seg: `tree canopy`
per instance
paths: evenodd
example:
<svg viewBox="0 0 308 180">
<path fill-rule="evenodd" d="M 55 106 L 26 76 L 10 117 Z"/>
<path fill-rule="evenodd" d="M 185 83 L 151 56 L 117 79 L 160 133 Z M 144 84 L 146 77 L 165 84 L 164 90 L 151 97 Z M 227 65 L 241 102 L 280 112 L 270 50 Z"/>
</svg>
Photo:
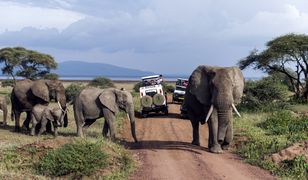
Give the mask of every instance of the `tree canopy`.
<svg viewBox="0 0 308 180">
<path fill-rule="evenodd" d="M 266 49 L 260 52 L 256 49 L 252 50 L 250 54 L 245 58 L 239 61 L 239 65 L 241 69 L 245 69 L 248 67 L 253 67 L 254 69 L 258 69 L 270 74 L 278 72 L 284 74 L 288 78 L 292 88 L 291 89 L 295 94 L 297 98 L 303 97 L 308 101 L 308 36 L 304 34 L 289 34 L 282 36 L 278 37 L 266 43 Z"/>
<path fill-rule="evenodd" d="M 22 47 L 15 47 L 13 48 L 6 48 L 0 49 L 0 63 L 4 63 L 4 67 L 2 69 L 3 74 L 9 75 L 13 77 L 14 80 L 16 76 L 19 76 L 31 79 L 35 79 L 43 76 L 49 73 L 51 69 L 55 69 L 57 68 L 57 64 L 52 56 L 35 51 L 26 49 Z"/>
</svg>

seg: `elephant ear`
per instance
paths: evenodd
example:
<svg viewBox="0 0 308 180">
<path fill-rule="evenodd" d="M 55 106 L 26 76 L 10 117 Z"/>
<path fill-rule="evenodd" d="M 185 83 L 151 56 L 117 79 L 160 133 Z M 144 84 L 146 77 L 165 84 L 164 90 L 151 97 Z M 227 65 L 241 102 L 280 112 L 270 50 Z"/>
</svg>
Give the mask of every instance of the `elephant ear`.
<svg viewBox="0 0 308 180">
<path fill-rule="evenodd" d="M 50 101 L 49 94 L 49 90 L 45 82 L 46 81 L 40 80 L 36 81 L 35 81 L 31 87 L 31 92 L 32 90 L 33 95 L 45 101 L 45 102 L 49 102 Z"/>
<path fill-rule="evenodd" d="M 119 111 L 116 99 L 116 96 L 113 90 L 109 89 L 105 89 L 99 96 L 99 99 L 102 104 L 103 105 L 105 106 L 110 110 L 115 113 Z"/>
<path fill-rule="evenodd" d="M 234 102 L 235 104 L 239 104 L 241 100 L 242 94 L 243 96 L 244 84 L 244 79 L 243 75 L 241 71 L 238 67 L 232 67 L 233 81 L 232 79 L 233 85 L 233 96 Z"/>
<path fill-rule="evenodd" d="M 43 113 L 42 120 L 43 118 L 51 121 L 54 121 L 54 117 L 52 113 L 52 110 L 50 108 L 46 108 Z"/>
<path fill-rule="evenodd" d="M 197 67 L 193 72 L 191 76 L 190 76 L 188 88 L 191 94 L 192 94 L 196 97 L 199 102 L 203 104 L 210 105 L 210 94 L 209 83 L 211 72 L 210 73 L 210 68 L 207 67 L 202 65 L 202 66 Z"/>
</svg>

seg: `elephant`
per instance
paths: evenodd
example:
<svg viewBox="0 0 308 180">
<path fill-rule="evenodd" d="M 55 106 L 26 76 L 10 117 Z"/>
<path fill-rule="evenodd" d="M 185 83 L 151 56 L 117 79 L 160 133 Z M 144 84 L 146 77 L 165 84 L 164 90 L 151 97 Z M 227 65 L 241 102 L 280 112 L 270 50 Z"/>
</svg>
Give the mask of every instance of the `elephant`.
<svg viewBox="0 0 308 180">
<path fill-rule="evenodd" d="M 31 130 L 30 135 L 34 136 L 37 124 L 40 123 L 41 125 L 38 135 L 40 135 L 44 132 L 46 131 L 46 126 L 48 121 L 51 121 L 53 125 L 54 129 L 54 136 L 58 136 L 58 133 L 57 128 L 62 126 L 64 120 L 64 116 L 65 116 L 67 112 L 67 108 L 63 113 L 63 109 L 60 107 L 53 108 L 48 106 L 47 104 L 43 105 L 41 104 L 37 104 L 32 108 L 31 115 L 31 120 L 32 126 Z"/>
<path fill-rule="evenodd" d="M 80 92 L 80 93 L 76 98 L 73 105 L 74 113 L 75 120 L 77 128 L 77 135 L 84 138 L 84 133 L 83 131 L 87 128 L 99 118 L 104 117 L 105 121 L 102 132 L 103 136 L 106 137 L 109 129 L 111 140 L 114 140 L 116 131 L 115 126 L 115 113 L 121 110 L 126 112 L 131 125 L 131 133 L 133 137 L 135 142 L 137 142 L 137 139 L 135 131 L 135 120 L 133 98 L 131 93 L 125 90 L 120 90 L 113 88 L 101 89 L 93 87 L 88 87 Z"/>
<path fill-rule="evenodd" d="M 12 110 L 11 116 L 13 121 L 15 118 L 15 131 L 20 131 L 20 114 L 25 111 L 27 114 L 26 120 L 24 121 L 23 126 L 29 130 L 29 125 L 31 118 L 31 112 L 33 107 L 37 104 L 48 104 L 52 99 L 58 102 L 63 110 L 65 111 L 67 107 L 66 106 L 66 102 L 65 89 L 61 81 L 57 80 L 38 80 L 34 81 L 27 79 L 16 82 L 14 86 L 11 94 Z M 67 127 L 68 123 L 67 113 L 64 117 L 64 127 Z"/>
<path fill-rule="evenodd" d="M 3 126 L 7 125 L 7 115 L 8 111 L 7 106 L 7 101 L 5 97 L 0 97 L 0 109 L 3 113 L 3 121 L 2 125 L 5 125 Z"/>
<path fill-rule="evenodd" d="M 186 91 L 183 106 L 187 111 L 188 118 L 190 119 L 193 130 L 193 139 L 192 144 L 200 146 L 199 135 L 199 123 L 204 124 L 208 121 L 209 132 L 208 147 L 211 153 L 221 153 L 228 148 L 233 139 L 233 132 L 232 109 L 240 116 L 238 111 L 235 106 L 240 103 L 244 87 L 244 78 L 240 69 L 236 67 L 214 67 L 203 65 L 199 65 L 192 73 L 189 79 L 189 82 Z"/>
</svg>

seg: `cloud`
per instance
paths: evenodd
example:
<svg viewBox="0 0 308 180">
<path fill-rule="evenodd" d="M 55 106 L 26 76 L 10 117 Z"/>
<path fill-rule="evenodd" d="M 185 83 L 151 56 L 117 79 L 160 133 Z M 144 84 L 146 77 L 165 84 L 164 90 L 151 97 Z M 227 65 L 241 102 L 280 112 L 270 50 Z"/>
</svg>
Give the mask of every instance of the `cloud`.
<svg viewBox="0 0 308 180">
<path fill-rule="evenodd" d="M 67 28 L 71 24 L 81 19 L 86 17 L 86 15 L 80 13 L 62 9 L 50 8 L 45 8 L 32 6 L 28 4 L 24 4 L 7 2 L 0 2 L 0 17 L 2 17 L 0 24 L 0 32 L 9 31 L 18 31 L 26 27 L 33 27 L 38 29 L 51 28 L 55 28 L 61 31 Z"/>
<path fill-rule="evenodd" d="M 49 52 L 60 60 L 78 60 L 104 62 L 122 66 L 160 72 L 168 72 L 169 67 L 175 67 L 173 71 L 189 73 L 196 66 L 200 64 L 219 65 L 235 65 L 239 59 L 245 57 L 252 48 L 263 48 L 265 43 L 275 37 L 291 32 L 306 33 L 308 28 L 308 2 L 301 0 L 244 1 L 240 0 L 225 1 L 221 0 L 193 0 L 189 1 L 183 0 L 137 0 L 131 1 L 117 0 L 93 0 L 89 1 L 77 0 L 14 0 L 14 2 L 0 2 L 0 15 L 8 18 L 0 22 L 0 46 L 12 46 L 19 45 Z"/>
</svg>

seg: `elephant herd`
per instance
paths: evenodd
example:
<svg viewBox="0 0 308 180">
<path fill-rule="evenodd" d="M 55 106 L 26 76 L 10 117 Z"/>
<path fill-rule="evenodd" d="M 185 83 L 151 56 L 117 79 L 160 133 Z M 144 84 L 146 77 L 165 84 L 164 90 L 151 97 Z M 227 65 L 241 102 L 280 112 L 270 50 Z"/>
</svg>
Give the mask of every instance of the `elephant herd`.
<svg viewBox="0 0 308 180">
<path fill-rule="evenodd" d="M 236 67 L 214 67 L 202 65 L 194 70 L 189 79 L 189 83 L 186 90 L 185 99 L 182 106 L 187 109 L 187 113 L 192 125 L 193 131 L 193 139 L 192 144 L 196 145 L 200 145 L 199 138 L 199 123 L 204 124 L 208 121 L 209 133 L 208 147 L 210 151 L 216 153 L 221 153 L 228 147 L 232 140 L 233 136 L 232 108 L 239 115 L 235 105 L 239 103 L 243 93 L 244 83 L 244 79 L 240 70 Z M 62 126 L 67 127 L 68 123 L 67 112 L 67 107 L 68 103 L 65 96 L 65 89 L 62 83 L 58 80 L 38 80 L 34 81 L 26 79 L 16 82 L 11 94 L 12 109 L 11 116 L 12 120 L 15 120 L 15 131 L 20 131 L 20 116 L 22 112 L 26 112 L 26 118 L 23 123 L 22 128 L 30 131 L 30 135 L 35 135 L 37 129 L 39 135 L 53 126 L 55 136 L 57 136 L 57 128 Z M 103 89 L 88 87 L 80 92 L 73 102 L 74 115 L 78 136 L 84 137 L 84 130 L 92 124 L 99 118 L 104 117 L 105 121 L 102 132 L 106 137 L 109 130 L 111 140 L 115 140 L 115 114 L 120 110 L 125 111 L 130 122 L 131 126 L 131 133 L 136 143 L 138 141 L 135 130 L 135 116 L 133 98 L 130 92 L 113 88 Z M 7 107 L 4 99 L 0 97 L 0 108 L 3 112 L 3 125 L 6 125 Z M 55 108 L 50 107 L 48 103 L 54 100 L 59 106 Z M 40 127 L 36 126 L 40 123 Z M 32 125 L 30 130 L 30 123 Z"/>
</svg>

